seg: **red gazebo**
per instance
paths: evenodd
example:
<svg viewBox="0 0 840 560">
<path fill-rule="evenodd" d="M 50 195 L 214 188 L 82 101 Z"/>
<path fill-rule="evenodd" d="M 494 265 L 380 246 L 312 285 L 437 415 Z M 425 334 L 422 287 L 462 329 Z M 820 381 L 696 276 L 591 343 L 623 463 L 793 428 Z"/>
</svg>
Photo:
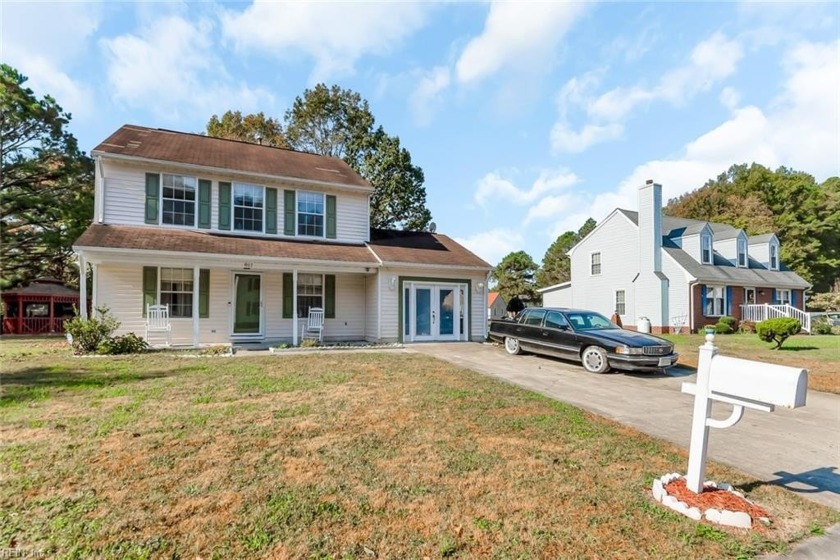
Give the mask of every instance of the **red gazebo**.
<svg viewBox="0 0 840 560">
<path fill-rule="evenodd" d="M 64 334 L 64 322 L 75 315 L 74 309 L 79 307 L 80 296 L 78 290 L 68 287 L 59 280 L 48 278 L 42 278 L 34 281 L 25 287 L 2 292 L 3 311 L 2 326 L 2 334 L 32 335 L 55 334 Z"/>
</svg>

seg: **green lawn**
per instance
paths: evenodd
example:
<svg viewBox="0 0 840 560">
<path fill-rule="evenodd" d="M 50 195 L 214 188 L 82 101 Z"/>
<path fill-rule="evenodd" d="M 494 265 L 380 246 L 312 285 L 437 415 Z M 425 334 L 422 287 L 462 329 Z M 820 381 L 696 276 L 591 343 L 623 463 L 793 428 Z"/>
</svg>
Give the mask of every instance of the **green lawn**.
<svg viewBox="0 0 840 560">
<path fill-rule="evenodd" d="M 715 344 L 723 355 L 800 367 L 809 369 L 809 388 L 815 390 L 840 393 L 840 335 L 798 335 L 787 340 L 780 350 L 772 350 L 773 344 L 763 342 L 754 334 L 715 335 Z M 705 343 L 704 334 L 692 335 L 661 335 L 676 344 L 676 348 L 681 357 L 679 362 L 696 367 L 699 346 Z"/>
<path fill-rule="evenodd" d="M 788 549 L 790 544 L 840 520 L 840 514 L 720 465 L 709 464 L 709 477 L 742 487 L 775 518 L 773 526 L 753 531 L 729 530 L 690 520 L 656 504 L 648 494 L 653 477 L 686 469 L 687 454 L 673 446 L 575 408 L 425 356 L 400 353 L 371 353 L 188 358 L 165 354 L 110 358 L 72 358 L 63 342 L 1 341 L 3 372 L 0 402 L 0 546 L 42 551 L 49 558 L 115 557 L 124 558 L 455 558 L 747 558 Z"/>
</svg>

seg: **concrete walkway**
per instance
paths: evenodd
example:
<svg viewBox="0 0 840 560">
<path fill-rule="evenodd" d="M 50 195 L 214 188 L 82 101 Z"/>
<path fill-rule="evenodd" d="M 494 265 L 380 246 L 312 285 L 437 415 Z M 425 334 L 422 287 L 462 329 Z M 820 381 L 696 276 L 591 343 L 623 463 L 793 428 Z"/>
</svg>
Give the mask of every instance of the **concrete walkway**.
<svg viewBox="0 0 840 560">
<path fill-rule="evenodd" d="M 671 368 L 666 375 L 613 373 L 601 375 L 589 374 L 578 365 L 545 357 L 529 355 L 509 356 L 501 347 L 474 343 L 443 343 L 407 345 L 407 350 L 428 354 L 474 371 L 504 380 L 634 427 L 645 433 L 667 440 L 687 449 L 689 442 L 693 397 L 681 392 L 681 382 L 694 380 L 694 370 Z M 747 409 L 740 423 L 729 429 L 711 429 L 708 458 L 727 464 L 755 477 L 758 484 L 769 483 L 782 485 L 810 500 L 840 510 L 840 395 L 809 391 L 806 407 L 794 410 L 778 409 L 772 414 Z M 822 536 L 805 540 L 794 547 L 789 554 L 764 559 L 817 560 L 840 557 L 840 525 L 835 525 Z M 726 418 L 731 407 L 715 404 L 712 412 L 715 418 Z"/>
<path fill-rule="evenodd" d="M 412 351 L 425 353 L 490 376 L 504 380 L 634 427 L 645 433 L 667 440 L 688 449 L 693 397 L 680 392 L 682 381 L 694 381 L 694 371 L 672 367 L 667 375 L 613 373 L 601 375 L 591 374 L 573 363 L 532 355 L 509 356 L 500 347 L 487 344 L 465 343 L 417 344 L 406 347 Z M 809 391 L 806 407 L 793 410 L 779 408 L 772 414 L 747 409 L 740 423 L 729 429 L 711 429 L 708 458 L 727 464 L 756 477 L 756 482 L 782 485 L 808 499 L 840 510 L 840 395 Z M 724 418 L 729 416 L 730 406 L 714 404 L 713 417 Z"/>
</svg>

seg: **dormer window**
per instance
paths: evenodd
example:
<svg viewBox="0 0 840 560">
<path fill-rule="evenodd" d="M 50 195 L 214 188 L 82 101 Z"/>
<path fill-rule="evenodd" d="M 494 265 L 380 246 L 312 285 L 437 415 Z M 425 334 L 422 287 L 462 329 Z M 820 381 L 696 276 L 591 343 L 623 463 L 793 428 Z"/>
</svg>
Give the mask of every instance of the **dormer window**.
<svg viewBox="0 0 840 560">
<path fill-rule="evenodd" d="M 712 264 L 712 236 L 708 234 L 703 234 L 701 237 L 701 260 L 702 264 Z"/>
<path fill-rule="evenodd" d="M 737 266 L 745 268 L 748 266 L 747 243 L 746 239 L 739 237 L 737 245 Z"/>
<path fill-rule="evenodd" d="M 779 270 L 778 244 L 772 241 L 769 245 L 770 267 L 771 270 Z"/>
</svg>

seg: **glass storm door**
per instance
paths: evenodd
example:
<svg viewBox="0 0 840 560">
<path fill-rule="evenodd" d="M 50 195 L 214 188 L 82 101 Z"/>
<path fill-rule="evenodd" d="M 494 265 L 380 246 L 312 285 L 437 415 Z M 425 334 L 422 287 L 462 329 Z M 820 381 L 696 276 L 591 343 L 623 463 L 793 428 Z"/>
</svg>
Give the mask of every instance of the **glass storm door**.
<svg viewBox="0 0 840 560">
<path fill-rule="evenodd" d="M 435 317 L 432 308 L 432 295 L 433 289 L 430 287 L 416 287 L 414 291 L 414 299 L 415 303 L 414 314 L 414 327 L 413 332 L 415 340 L 433 340 L 432 328 Z"/>
<path fill-rule="evenodd" d="M 254 274 L 234 274 L 234 302 L 233 335 L 257 335 L 261 334 L 262 319 L 261 276 Z"/>
<path fill-rule="evenodd" d="M 452 338 L 455 334 L 455 288 L 450 288 L 438 287 L 436 290 L 439 315 L 439 320 L 437 324 L 437 334 L 439 339 L 444 338 Z"/>
</svg>

